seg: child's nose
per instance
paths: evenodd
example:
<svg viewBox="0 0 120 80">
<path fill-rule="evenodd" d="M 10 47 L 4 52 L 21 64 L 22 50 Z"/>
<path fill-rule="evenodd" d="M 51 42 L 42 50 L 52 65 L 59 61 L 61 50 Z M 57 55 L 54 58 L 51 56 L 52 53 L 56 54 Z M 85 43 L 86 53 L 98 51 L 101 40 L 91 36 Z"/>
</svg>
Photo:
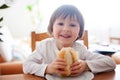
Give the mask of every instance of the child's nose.
<svg viewBox="0 0 120 80">
<path fill-rule="evenodd" d="M 69 26 L 64 26 L 63 30 L 66 31 L 70 31 L 70 30 Z"/>
</svg>

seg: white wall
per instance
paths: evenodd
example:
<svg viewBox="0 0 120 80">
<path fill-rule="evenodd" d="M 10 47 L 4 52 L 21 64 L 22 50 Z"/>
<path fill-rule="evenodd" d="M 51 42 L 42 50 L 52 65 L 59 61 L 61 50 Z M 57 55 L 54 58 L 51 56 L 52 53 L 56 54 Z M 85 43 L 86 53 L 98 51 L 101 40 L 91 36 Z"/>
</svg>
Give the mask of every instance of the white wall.
<svg viewBox="0 0 120 80">
<path fill-rule="evenodd" d="M 33 25 L 31 22 L 30 12 L 29 14 L 26 10 L 26 8 L 25 10 L 27 4 L 31 4 L 33 2 L 31 1 L 36 1 L 34 0 L 19 0 L 15 3 L 17 4 L 12 5 L 9 9 L 2 11 L 0 9 L 0 14 L 4 15 L 4 20 L 3 25 L 7 25 L 12 33 L 14 37 L 28 37 L 30 36 L 30 32 L 34 29 L 39 32 L 46 31 L 49 19 L 51 14 L 59 5 L 64 4 L 72 4 L 78 7 L 82 13 L 84 17 L 85 21 L 85 28 L 89 30 L 89 34 L 96 39 L 100 41 L 108 41 L 109 34 L 110 35 L 120 37 L 120 9 L 119 0 L 40 0 L 39 8 L 42 14 L 43 18 L 43 19 L 39 27 L 34 27 L 37 25 Z"/>
<path fill-rule="evenodd" d="M 4 25 L 8 26 L 8 27 L 10 30 L 13 36 L 13 37 L 17 38 L 21 38 L 30 36 L 30 31 L 31 31 L 33 26 L 31 22 L 31 20 L 29 14 L 26 9 L 26 4 L 29 3 L 28 0 L 20 0 L 18 1 L 14 4 L 10 6 L 10 8 L 2 10 L 1 8 L 0 12 L 0 16 L 3 16 L 4 18 L 3 22 L 2 23 L 3 27 Z"/>
</svg>

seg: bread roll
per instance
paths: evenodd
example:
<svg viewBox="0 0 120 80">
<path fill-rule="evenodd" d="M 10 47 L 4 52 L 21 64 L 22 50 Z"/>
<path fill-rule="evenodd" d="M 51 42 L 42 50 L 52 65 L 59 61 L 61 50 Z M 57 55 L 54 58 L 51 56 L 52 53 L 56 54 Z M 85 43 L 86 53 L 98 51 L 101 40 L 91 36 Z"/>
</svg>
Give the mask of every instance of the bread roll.
<svg viewBox="0 0 120 80">
<path fill-rule="evenodd" d="M 58 56 L 60 58 L 66 59 L 65 60 L 67 64 L 66 69 L 65 67 L 66 74 L 62 74 L 62 76 L 70 76 L 71 72 L 70 73 L 70 68 L 71 64 L 77 61 L 78 61 L 78 55 L 76 51 L 74 51 L 74 49 L 70 47 L 65 47 L 67 48 L 63 48 L 59 51 Z"/>
</svg>

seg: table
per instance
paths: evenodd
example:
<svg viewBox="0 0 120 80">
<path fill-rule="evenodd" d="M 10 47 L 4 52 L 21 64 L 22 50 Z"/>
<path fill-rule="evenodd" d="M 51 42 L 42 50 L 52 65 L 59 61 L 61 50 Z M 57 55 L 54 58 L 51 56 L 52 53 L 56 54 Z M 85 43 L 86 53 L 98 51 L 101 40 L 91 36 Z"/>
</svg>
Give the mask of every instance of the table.
<svg viewBox="0 0 120 80">
<path fill-rule="evenodd" d="M 95 74 L 94 79 L 92 80 L 120 80 L 120 65 L 117 65 L 116 69 L 115 70 L 110 72 L 106 72 Z M 2 75 L 0 76 L 0 80 L 47 80 L 41 77 L 36 76 L 28 74 L 16 74 L 12 75 Z"/>
<path fill-rule="evenodd" d="M 110 72 L 106 72 L 95 74 L 95 75 L 93 80 L 120 80 L 120 65 L 117 65 L 115 70 Z"/>
</svg>

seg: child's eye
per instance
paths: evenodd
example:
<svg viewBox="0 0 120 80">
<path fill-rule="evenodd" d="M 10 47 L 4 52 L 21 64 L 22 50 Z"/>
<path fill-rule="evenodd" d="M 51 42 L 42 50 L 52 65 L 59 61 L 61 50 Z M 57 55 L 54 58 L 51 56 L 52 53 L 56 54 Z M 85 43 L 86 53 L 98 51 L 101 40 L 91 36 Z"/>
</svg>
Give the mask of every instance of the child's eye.
<svg viewBox="0 0 120 80">
<path fill-rule="evenodd" d="M 77 25 L 74 24 L 70 24 L 71 27 L 75 27 Z"/>
<path fill-rule="evenodd" d="M 58 25 L 63 26 L 65 24 L 61 23 L 58 23 Z"/>
</svg>

